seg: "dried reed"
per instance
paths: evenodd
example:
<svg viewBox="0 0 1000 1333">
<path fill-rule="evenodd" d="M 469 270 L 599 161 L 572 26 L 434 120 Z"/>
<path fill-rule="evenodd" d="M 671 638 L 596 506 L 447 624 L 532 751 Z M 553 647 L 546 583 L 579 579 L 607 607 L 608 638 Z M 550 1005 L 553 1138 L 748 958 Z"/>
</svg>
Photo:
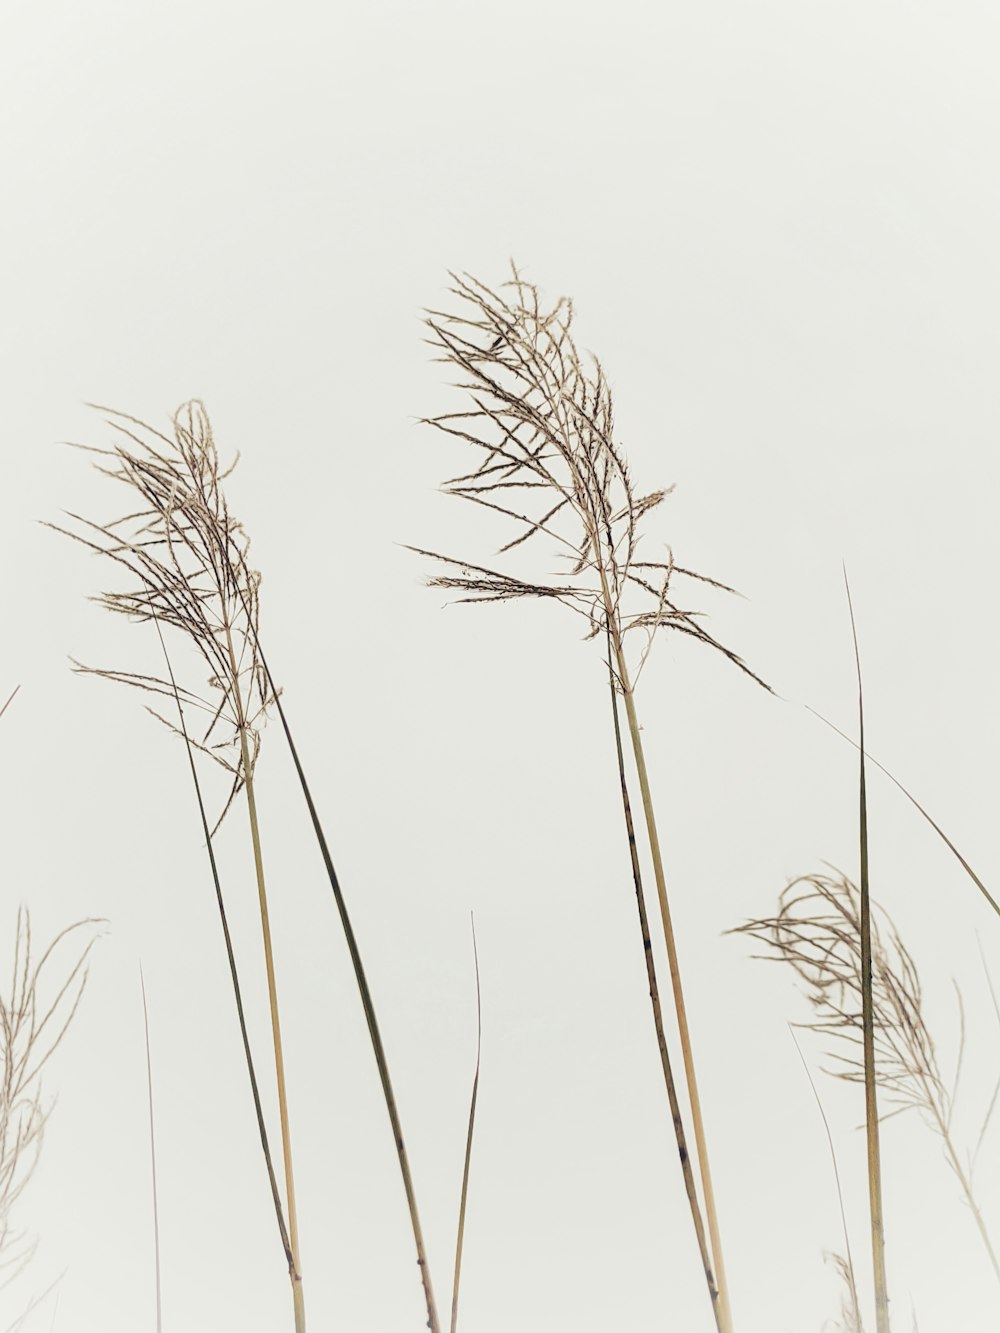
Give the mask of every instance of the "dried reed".
<svg viewBox="0 0 1000 1333">
<path fill-rule="evenodd" d="M 280 1119 L 295 1328 L 304 1333 L 305 1317 L 286 1081 L 268 902 L 253 772 L 260 748 L 260 728 L 273 697 L 256 653 L 260 575 L 248 566 L 249 538 L 228 508 L 222 484 L 235 466 L 221 467 L 208 417 L 201 402 L 191 401 L 176 412 L 171 437 L 126 414 L 103 408 L 119 439 L 111 449 L 77 445 L 97 457 L 96 469 L 128 488 L 139 507 L 105 524 L 70 513 L 76 529 L 56 528 L 125 569 L 135 581 L 127 590 L 105 592 L 94 600 L 116 614 L 179 629 L 209 669 L 208 699 L 163 677 L 77 665 L 77 669 L 178 701 L 208 719 L 201 739 L 189 741 L 223 767 L 231 777 L 229 793 L 216 828 L 241 790 L 245 793 L 258 894 Z M 152 708 L 148 710 L 173 732 L 183 734 L 182 728 Z"/>
<path fill-rule="evenodd" d="M 168 657 L 166 678 L 105 669 L 77 668 L 175 700 L 178 723 L 149 710 L 187 744 L 226 941 L 251 1084 L 282 1242 L 289 1264 L 297 1331 L 305 1327 L 278 1011 L 253 775 L 260 744 L 260 726 L 272 704 L 277 710 L 333 892 L 355 974 L 385 1098 L 407 1200 L 430 1328 L 440 1332 L 411 1172 L 384 1048 L 360 952 L 323 830 L 259 636 L 259 574 L 248 566 L 249 539 L 228 508 L 222 486 L 236 462 L 222 470 L 205 408 L 197 401 L 184 405 L 174 416 L 172 438 L 128 415 L 112 411 L 109 423 L 122 437 L 113 449 L 87 449 L 110 462 L 97 468 L 139 493 L 141 509 L 104 525 L 70 514 L 78 529 L 56 528 L 127 569 L 139 584 L 126 593 L 107 593 L 95 599 L 112 611 L 181 630 L 209 668 L 209 699 L 177 683 Z M 239 985 L 207 818 L 194 763 L 194 748 L 220 763 L 232 777 L 229 794 L 215 829 L 242 788 L 247 798 L 262 923 L 281 1118 L 288 1221 L 287 1233 L 270 1157 L 243 1014 Z M 208 719 L 200 740 L 191 737 L 185 720 L 185 708 Z"/>
<path fill-rule="evenodd" d="M 858 688 L 859 741 L 860 952 L 861 962 L 863 1080 L 865 1089 L 867 1161 L 877 1333 L 889 1333 L 889 1303 L 885 1257 L 884 1226 L 877 1079 L 874 1056 L 874 1015 L 867 793 L 863 687 L 859 645 L 850 588 L 845 565 L 844 574 L 851 626 Z"/>
<path fill-rule="evenodd" d="M 445 492 L 500 514 L 516 523 L 517 534 L 499 550 L 505 556 L 542 534 L 555 544 L 564 570 L 544 582 L 413 547 L 445 567 L 429 584 L 462 593 L 461 601 L 490 602 L 530 597 L 559 602 L 585 619 L 589 636 L 609 636 L 616 687 L 624 702 L 640 788 L 678 1023 L 717 1289 L 712 1301 L 722 1333 L 731 1328 L 731 1314 L 704 1125 L 654 811 L 633 692 L 658 629 L 673 629 L 718 651 L 763 685 L 732 651 L 722 645 L 674 595 L 672 582 L 679 577 L 724 589 L 723 585 L 676 565 L 669 550 L 661 561 L 640 558 L 641 521 L 666 498 L 666 489 L 643 494 L 635 491 L 624 455 L 615 440 L 612 394 L 599 361 L 583 362 L 571 333 L 573 306 L 564 298 L 544 308 L 538 290 L 512 266 L 512 278 L 497 292 L 472 277 L 451 274 L 457 312 L 427 312 L 428 341 L 439 359 L 459 373 L 458 387 L 469 395 L 465 409 L 431 418 L 425 423 L 472 446 L 479 457 L 474 468 L 445 482 Z M 645 642 L 637 663 L 630 667 L 625 648 L 639 635 Z"/>
<path fill-rule="evenodd" d="M 99 924 L 95 919 L 82 920 L 59 931 L 35 961 L 30 916 L 26 908 L 18 908 L 9 983 L 0 990 L 0 1208 L 0 1287 L 7 1285 L 23 1268 L 36 1248 L 13 1224 L 12 1213 L 26 1186 L 36 1165 L 51 1108 L 42 1100 L 41 1074 L 63 1039 L 78 1010 L 88 976 L 88 959 L 96 938 L 95 933 L 65 961 L 66 947 L 79 937 L 79 933 Z"/>
<path fill-rule="evenodd" d="M 457 1333 L 458 1319 L 458 1307 L 471 1161 L 479 1086 L 482 1037 L 482 1018 L 480 977 L 474 918 L 471 922 L 475 971 L 477 1032 L 475 1069 L 471 1094 L 457 1229 L 450 1326 L 450 1333 Z"/>
<path fill-rule="evenodd" d="M 746 923 L 735 930 L 768 946 L 770 953 L 759 956 L 789 964 L 803 983 L 814 1017 L 805 1026 L 831 1039 L 829 1054 L 835 1064 L 829 1072 L 850 1082 L 864 1083 L 862 1000 L 864 967 L 861 943 L 861 898 L 859 889 L 845 876 L 808 875 L 792 882 L 781 894 L 776 915 Z M 972 1186 L 971 1171 L 964 1168 L 952 1131 L 956 1082 L 949 1087 L 942 1076 L 933 1039 L 924 1017 L 922 987 L 915 962 L 888 915 L 880 910 L 872 916 L 872 989 L 875 1067 L 879 1086 L 896 1113 L 915 1109 L 942 1140 L 945 1156 L 955 1174 L 994 1271 L 1000 1282 L 1000 1265 Z"/>
</svg>

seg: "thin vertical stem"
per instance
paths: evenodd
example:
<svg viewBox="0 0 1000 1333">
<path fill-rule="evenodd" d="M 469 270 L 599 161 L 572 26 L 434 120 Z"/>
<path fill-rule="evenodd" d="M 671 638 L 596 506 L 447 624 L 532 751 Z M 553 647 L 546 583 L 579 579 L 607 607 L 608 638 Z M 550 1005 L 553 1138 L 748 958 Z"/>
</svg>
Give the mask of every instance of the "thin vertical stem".
<svg viewBox="0 0 1000 1333">
<path fill-rule="evenodd" d="M 717 1212 L 709 1162 L 704 1125 L 671 914 L 668 900 L 660 845 L 641 736 L 616 608 L 609 587 L 597 536 L 592 534 L 597 568 L 600 576 L 608 627 L 614 650 L 617 672 L 625 704 L 632 748 L 639 780 L 645 821 L 668 959 L 672 991 L 692 1116 L 692 1123 L 719 1299 L 717 1305 L 720 1333 L 732 1333 L 733 1327 Z"/>
<path fill-rule="evenodd" d="M 609 649 L 608 666 L 617 757 L 626 827 L 656 1036 L 685 1187 L 703 1268 L 717 1327 L 722 1330 L 718 1288 L 706 1239 L 705 1228 L 690 1159 L 682 1116 L 664 1031 L 662 1013 L 641 875 L 635 832 L 625 770 L 618 705 L 611 656 L 609 632 Z"/>
<path fill-rule="evenodd" d="M 305 1333 L 305 1316 L 289 1121 L 283 1053 L 268 906 L 252 768 L 247 740 L 247 728 L 239 686 L 239 674 L 230 631 L 227 624 L 226 634 L 241 750 L 241 757 L 257 884 L 268 990 L 281 1130 L 289 1240 L 293 1263 L 291 1278 L 296 1333 Z"/>
<path fill-rule="evenodd" d="M 154 1114 L 154 1109 L 148 1011 L 142 968 L 140 963 L 140 979 L 143 1009 L 147 1080 L 150 1144 L 155 1268 L 156 1326 L 157 1333 L 162 1332 L 161 1276 L 160 1244 Z"/>
<path fill-rule="evenodd" d="M 250 632 L 274 702 L 300 785 L 334 897 L 355 975 L 382 1087 L 404 1186 L 428 1317 L 427 1326 L 433 1333 L 440 1333 L 440 1325 L 414 1186 L 397 1104 L 371 991 L 346 901 L 311 791 L 271 672 L 251 619 Z"/>
<path fill-rule="evenodd" d="M 242 992 L 214 848 L 191 742 L 177 685 L 158 619 L 154 621 L 166 663 L 170 683 L 178 713 L 179 727 L 184 741 L 197 802 L 221 923 L 255 1112 L 280 1238 L 290 1275 L 294 1275 L 295 1268 L 261 1102 L 259 1086 L 248 1034 Z"/>
<path fill-rule="evenodd" d="M 880 1141 L 874 1051 L 874 1009 L 872 987 L 872 938 L 870 898 L 863 693 L 859 648 L 852 601 L 845 568 L 845 579 L 853 638 L 858 685 L 860 773 L 859 778 L 859 823 L 861 918 L 860 923 L 862 975 L 862 1027 L 867 1143 L 867 1160 L 877 1333 L 890 1333 L 887 1284 L 884 1245 L 884 1224 L 880 1156 Z"/>
<path fill-rule="evenodd" d="M 474 921 L 474 916 L 472 922 L 472 933 L 475 967 L 477 1014 L 477 1036 L 476 1061 L 470 1107 L 457 1233 L 450 1327 L 450 1333 L 457 1333 L 458 1313 L 458 1302 L 461 1274 L 467 1201 L 476 1110 L 478 1095 L 481 1055 L 481 1039 L 482 1035 L 480 978 Z"/>
</svg>

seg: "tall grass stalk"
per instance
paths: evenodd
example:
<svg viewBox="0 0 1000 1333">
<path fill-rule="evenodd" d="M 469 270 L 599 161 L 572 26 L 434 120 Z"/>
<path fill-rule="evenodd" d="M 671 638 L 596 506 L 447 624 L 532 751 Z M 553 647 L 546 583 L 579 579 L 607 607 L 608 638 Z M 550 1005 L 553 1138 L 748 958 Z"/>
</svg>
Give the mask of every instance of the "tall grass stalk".
<svg viewBox="0 0 1000 1333">
<path fill-rule="evenodd" d="M 430 1330 L 440 1329 L 409 1159 L 374 1004 L 345 899 L 282 703 L 259 639 L 258 574 L 247 565 L 249 539 L 228 508 L 221 484 L 233 469 L 221 469 L 204 406 L 194 401 L 175 413 L 173 438 L 128 415 L 112 412 L 111 423 L 125 439 L 113 449 L 89 449 L 113 464 L 99 469 L 137 490 L 145 503 L 141 511 L 115 523 L 100 525 L 71 514 L 80 529 L 67 534 L 125 567 L 140 583 L 131 593 L 108 593 L 97 599 L 111 610 L 182 630 L 211 668 L 215 701 L 208 701 L 177 683 L 168 656 L 166 677 L 102 670 L 95 673 L 173 699 L 179 721 L 154 716 L 186 741 L 226 942 L 248 1068 L 280 1233 L 289 1265 L 297 1331 L 305 1324 L 273 953 L 253 775 L 260 742 L 258 723 L 272 705 L 276 708 L 332 890 L 354 970 L 391 1125 L 412 1226 Z M 239 982 L 213 849 L 213 835 L 240 789 L 245 790 L 258 891 L 282 1126 L 288 1218 L 287 1230 L 269 1149 L 243 1013 Z M 194 760 L 195 749 L 208 755 L 228 770 L 232 780 L 227 802 L 213 829 L 209 827 Z M 201 742 L 193 738 L 185 721 L 185 708 L 209 718 Z M 220 726 L 230 728 L 229 739 L 213 740 Z M 235 760 L 226 753 L 235 741 L 239 754 Z"/>
<path fill-rule="evenodd" d="M 477 943 L 473 916 L 471 924 L 475 970 L 477 1029 L 476 1058 L 469 1112 L 456 1242 L 451 1311 L 450 1333 L 457 1333 L 458 1319 L 458 1304 L 461 1276 L 468 1192 L 475 1121 L 478 1097 L 481 1057 L 482 1033 L 481 993 Z"/>
<path fill-rule="evenodd" d="M 184 712 L 171 661 L 157 619 L 155 623 L 177 709 L 179 731 L 184 741 L 203 833 L 221 923 L 254 1109 L 281 1243 L 292 1281 L 294 1273 L 294 1261 L 262 1106 L 258 1080 L 247 1027 L 242 992 L 214 848 L 213 839 L 194 756 L 194 750 L 187 728 Z"/>
<path fill-rule="evenodd" d="M 78 668 L 163 696 L 174 697 L 208 716 L 207 728 L 197 747 L 221 764 L 233 779 L 219 823 L 241 789 L 246 798 L 262 932 L 284 1166 L 295 1333 L 305 1333 L 305 1314 L 284 1061 L 269 913 L 253 774 L 260 744 L 259 724 L 272 700 L 255 653 L 259 575 L 248 566 L 249 539 L 229 510 L 222 484 L 234 467 L 221 468 L 210 424 L 202 404 L 193 400 L 175 413 L 171 437 L 126 414 L 111 410 L 108 421 L 120 438 L 113 448 L 82 447 L 102 460 L 97 469 L 128 488 L 141 508 L 104 525 L 71 513 L 76 530 L 58 529 L 128 570 L 138 584 L 124 592 L 106 592 L 96 599 L 110 611 L 145 621 L 153 620 L 180 630 L 209 667 L 213 702 L 165 679 L 117 670 Z M 154 713 L 172 732 L 177 725 Z M 229 726 L 230 734 L 220 741 L 218 731 Z M 234 741 L 239 757 L 229 757 Z"/>
<path fill-rule="evenodd" d="M 355 976 L 381 1083 L 404 1187 L 428 1318 L 427 1327 L 434 1333 L 440 1333 L 440 1324 L 409 1158 L 404 1139 L 399 1111 L 373 998 L 346 901 L 317 809 L 292 734 L 281 699 L 254 625 L 252 630 L 255 650 L 271 694 L 293 763 L 334 898 Z"/>
<path fill-rule="evenodd" d="M 150 1153 L 154 1249 L 156 1325 L 156 1333 L 162 1333 L 161 1263 L 156 1150 L 152 1068 L 147 1000 L 142 969 L 140 963 L 140 981 L 143 1012 L 147 1081 Z"/>
<path fill-rule="evenodd" d="M 616 751 L 626 829 L 655 1030 L 684 1184 L 702 1265 L 717 1327 L 722 1328 L 722 1313 L 719 1303 L 719 1290 L 707 1241 L 702 1211 L 698 1197 L 681 1109 L 664 1030 L 662 1010 L 642 881 L 642 877 L 626 774 L 616 685 L 609 644 L 608 668 Z"/>
<path fill-rule="evenodd" d="M 806 1026 L 833 1041 L 829 1050 L 835 1062 L 831 1073 L 850 1082 L 865 1084 L 862 1020 L 864 965 L 861 942 L 861 896 L 859 888 L 843 875 L 807 875 L 790 883 L 780 896 L 776 915 L 748 922 L 736 930 L 768 946 L 767 958 L 788 963 L 803 982 L 814 1017 Z M 964 1036 L 964 1024 L 956 1073 L 949 1088 L 941 1072 L 934 1041 L 924 1015 L 923 994 L 917 965 L 889 917 L 880 909 L 871 915 L 873 1037 L 876 1074 L 882 1094 L 893 1107 L 890 1115 L 915 1109 L 940 1139 L 995 1275 L 1000 1282 L 1000 1263 L 973 1187 L 972 1167 L 966 1168 L 952 1128 Z M 976 1147 L 977 1153 L 997 1104 L 995 1092 L 983 1119 Z"/>
<path fill-rule="evenodd" d="M 481 456 L 473 470 L 447 480 L 444 491 L 515 521 L 516 535 L 499 549 L 514 564 L 521 555 L 513 552 L 541 534 L 554 543 L 565 570 L 543 581 L 419 548 L 411 548 L 445 566 L 445 572 L 429 579 L 431 586 L 459 590 L 463 601 L 492 602 L 528 597 L 557 601 L 585 618 L 589 636 L 609 636 L 616 682 L 624 701 L 632 753 L 636 767 L 670 973 L 705 1208 L 722 1333 L 732 1328 L 719 1225 L 689 1026 L 654 808 L 634 695 L 636 683 L 658 629 L 673 629 L 719 651 L 763 685 L 737 656 L 706 631 L 697 613 L 681 607 L 672 589 L 675 576 L 724 586 L 675 564 L 668 547 L 665 560 L 644 560 L 639 549 L 641 520 L 667 497 L 666 489 L 641 495 L 634 490 L 625 458 L 614 437 L 614 409 L 609 385 L 597 358 L 585 366 L 571 334 L 572 304 L 564 298 L 544 308 L 538 289 L 512 267 L 512 278 L 497 292 L 470 276 L 451 275 L 457 312 L 428 311 L 429 345 L 460 377 L 457 386 L 469 395 L 465 409 L 427 419 L 426 424 L 470 445 Z M 646 642 L 636 667 L 630 667 L 625 646 L 638 634 Z"/>
<path fill-rule="evenodd" d="M 866 1114 L 866 1135 L 870 1220 L 877 1333 L 890 1333 L 888 1288 L 886 1271 L 879 1118 L 875 1056 L 871 915 L 863 690 L 860 654 L 852 598 L 845 568 L 845 585 L 849 606 L 858 688 L 859 743 L 860 932 L 863 1060 Z"/>
</svg>

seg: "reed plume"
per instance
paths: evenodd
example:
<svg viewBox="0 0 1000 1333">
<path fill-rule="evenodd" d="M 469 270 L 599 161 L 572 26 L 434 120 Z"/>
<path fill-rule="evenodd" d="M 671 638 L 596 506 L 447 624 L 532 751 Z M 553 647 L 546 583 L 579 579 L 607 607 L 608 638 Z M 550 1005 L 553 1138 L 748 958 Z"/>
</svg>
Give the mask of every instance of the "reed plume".
<svg viewBox="0 0 1000 1333">
<path fill-rule="evenodd" d="M 297 1333 L 305 1326 L 289 1127 L 279 1017 L 254 778 L 261 729 L 273 704 L 287 743 L 332 890 L 355 975 L 382 1087 L 407 1201 L 430 1330 L 440 1329 L 413 1181 L 398 1108 L 372 996 L 345 898 L 280 698 L 259 635 L 259 574 L 249 566 L 249 538 L 228 507 L 222 485 L 236 464 L 222 467 L 204 405 L 194 400 L 177 411 L 170 436 L 133 417 L 112 410 L 108 421 L 120 438 L 112 449 L 81 446 L 98 457 L 98 469 L 139 495 L 139 508 L 105 525 L 71 514 L 74 527 L 57 529 L 125 568 L 136 582 L 125 592 L 108 592 L 95 599 L 111 611 L 178 630 L 190 641 L 209 673 L 207 692 L 179 685 L 164 644 L 166 676 L 84 667 L 76 668 L 173 700 L 177 722 L 150 707 L 158 720 L 181 738 L 186 745 L 220 913 L 257 1118 L 281 1239 L 289 1269 Z M 213 845 L 213 834 L 242 790 L 246 798 L 257 883 L 271 1016 L 285 1174 L 287 1225 L 271 1159 Z M 225 768 L 230 780 L 228 796 L 213 829 L 209 823 L 194 760 L 197 749 Z M 185 716 L 204 720 L 200 737 L 193 734 Z"/>
<path fill-rule="evenodd" d="M 88 961 L 96 933 L 67 957 L 67 952 L 83 932 L 99 923 L 84 919 L 59 931 L 36 959 L 34 951 L 30 916 L 26 908 L 18 908 L 9 980 L 0 990 L 0 1218 L 0 1288 L 6 1285 L 21 1271 L 34 1252 L 35 1244 L 14 1225 L 13 1211 L 34 1172 L 51 1108 L 42 1097 L 42 1073 L 63 1039 L 78 1010 L 88 978 Z"/>
<path fill-rule="evenodd" d="M 646 559 L 639 542 L 646 518 L 667 497 L 668 489 L 638 492 L 615 434 L 612 392 L 599 360 L 581 357 L 572 334 L 573 306 L 565 297 L 546 307 L 538 290 L 512 266 L 512 279 L 495 291 L 471 276 L 451 274 L 455 312 L 427 312 L 428 341 L 440 360 L 456 371 L 467 400 L 464 409 L 426 419 L 427 424 L 471 446 L 477 457 L 473 468 L 444 482 L 445 492 L 512 520 L 516 533 L 498 552 L 507 558 L 542 536 L 553 545 L 561 567 L 544 580 L 414 547 L 442 567 L 429 584 L 461 593 L 460 602 L 498 602 L 530 597 L 558 602 L 584 619 L 588 637 L 608 636 L 615 687 L 624 703 L 641 794 L 680 1037 L 711 1248 L 709 1290 L 721 1333 L 731 1329 L 731 1314 L 701 1108 L 661 854 L 634 698 L 635 686 L 658 630 L 674 630 L 720 653 L 763 685 L 738 656 L 709 633 L 700 616 L 674 590 L 678 579 L 733 591 L 676 563 L 668 547 L 660 559 Z M 629 661 L 626 648 L 641 642 L 637 661 Z"/>
<path fill-rule="evenodd" d="M 78 446 L 96 457 L 97 470 L 130 490 L 133 505 L 124 516 L 102 524 L 71 513 L 72 528 L 49 525 L 109 559 L 132 576 L 132 587 L 103 593 L 94 599 L 112 613 L 180 631 L 208 669 L 207 691 L 199 692 L 178 684 L 169 665 L 167 677 L 76 664 L 76 669 L 171 699 L 180 711 L 177 723 L 153 708 L 148 709 L 163 725 L 218 763 L 230 777 L 228 796 L 211 833 L 215 832 L 241 790 L 245 795 L 256 877 L 272 1035 L 283 1156 L 289 1266 L 296 1332 L 306 1329 L 283 1047 L 254 777 L 263 722 L 274 697 L 258 653 L 259 573 L 249 566 L 249 537 L 230 511 L 222 485 L 237 463 L 222 466 L 207 413 L 196 399 L 176 411 L 170 436 L 127 414 L 103 408 L 118 439 L 112 447 Z M 189 736 L 182 710 L 205 721 L 199 738 Z M 252 1083 L 257 1079 L 246 1047 Z M 279 1205 L 279 1225 L 284 1239 L 284 1223 Z"/>
<path fill-rule="evenodd" d="M 814 1017 L 803 1025 L 827 1038 L 832 1075 L 862 1085 L 865 1077 L 862 1043 L 862 994 L 864 970 L 861 937 L 861 897 L 859 889 L 844 875 L 816 875 L 797 878 L 780 895 L 776 915 L 744 923 L 735 930 L 765 944 L 770 952 L 760 957 L 789 964 L 802 982 Z M 872 953 L 871 982 L 873 1014 L 875 1071 L 879 1089 L 893 1108 L 889 1115 L 915 1110 L 942 1141 L 945 1157 L 955 1174 L 996 1277 L 1000 1282 L 1000 1265 L 974 1192 L 971 1166 L 964 1164 L 952 1131 L 957 1077 L 948 1085 L 940 1068 L 935 1043 L 925 1020 L 922 986 L 916 964 L 888 914 L 877 908 L 871 922 Z"/>
</svg>

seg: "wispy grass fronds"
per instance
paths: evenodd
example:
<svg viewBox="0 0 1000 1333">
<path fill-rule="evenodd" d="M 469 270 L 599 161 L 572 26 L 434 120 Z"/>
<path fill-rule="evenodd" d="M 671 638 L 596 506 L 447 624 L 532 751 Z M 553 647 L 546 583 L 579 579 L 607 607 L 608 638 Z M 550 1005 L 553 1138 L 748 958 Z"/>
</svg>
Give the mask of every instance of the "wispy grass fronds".
<svg viewBox="0 0 1000 1333">
<path fill-rule="evenodd" d="M 474 916 L 471 921 L 476 988 L 477 1041 L 475 1069 L 470 1102 L 456 1243 L 450 1327 L 450 1333 L 457 1333 L 458 1319 L 458 1304 L 462 1264 L 469 1181 L 479 1085 L 482 1037 L 482 1018 L 480 977 L 474 920 Z"/>
<path fill-rule="evenodd" d="M 473 466 L 443 483 L 446 493 L 498 514 L 514 525 L 514 535 L 499 548 L 506 566 L 486 565 L 415 547 L 442 567 L 428 582 L 461 593 L 460 602 L 501 602 L 531 597 L 558 602 L 585 620 L 588 636 L 609 635 L 616 683 L 625 704 L 631 744 L 639 780 L 677 1016 L 723 1333 L 731 1327 L 728 1293 L 703 1120 L 658 835 L 633 691 L 658 630 L 674 630 L 720 653 L 759 683 L 764 684 L 739 657 L 705 629 L 702 614 L 678 598 L 675 582 L 733 590 L 677 564 L 665 543 L 649 552 L 640 544 L 648 517 L 666 498 L 669 489 L 638 491 L 616 436 L 611 389 L 599 360 L 581 356 L 572 333 L 573 304 L 564 297 L 546 306 L 538 290 L 512 266 L 512 278 L 497 291 L 468 275 L 451 274 L 456 310 L 427 314 L 428 341 L 439 359 L 455 371 L 466 401 L 463 409 L 428 419 L 426 423 L 473 449 Z M 558 569 L 541 577 L 520 573 L 527 547 L 541 536 L 553 549 Z M 637 660 L 629 663 L 626 648 L 637 642 Z"/>
<path fill-rule="evenodd" d="M 793 881 L 781 894 L 776 915 L 748 922 L 736 930 L 768 946 L 767 959 L 787 963 L 802 982 L 814 1017 L 803 1025 L 828 1039 L 829 1074 L 851 1082 L 864 1084 L 862 1016 L 862 960 L 860 891 L 846 876 L 809 875 Z M 895 1114 L 915 1110 L 939 1137 L 999 1280 L 1000 1267 L 967 1171 L 952 1134 L 956 1082 L 948 1084 L 940 1069 L 935 1043 L 925 1020 L 922 988 L 916 964 L 888 915 L 879 909 L 872 916 L 872 990 L 875 1067 L 881 1091 Z"/>
<path fill-rule="evenodd" d="M 257 885 L 271 1023 L 282 1142 L 295 1328 L 302 1333 L 305 1320 L 283 1048 L 254 777 L 260 742 L 260 726 L 273 699 L 257 653 L 260 575 L 248 564 L 249 538 L 228 507 L 223 485 L 236 464 L 221 464 L 208 415 L 201 403 L 193 399 L 175 412 L 170 436 L 130 415 L 104 408 L 117 440 L 111 448 L 80 446 L 97 459 L 96 469 L 129 489 L 131 506 L 123 517 L 101 523 L 70 513 L 71 527 L 56 528 L 106 558 L 131 576 L 132 586 L 103 593 L 96 600 L 111 612 L 180 631 L 209 671 L 207 697 L 168 678 L 116 669 L 82 667 L 78 669 L 183 703 L 206 720 L 196 747 L 223 766 L 231 776 L 230 792 L 216 828 L 241 790 L 245 793 Z M 170 731 L 183 735 L 175 722 L 150 709 Z"/>
<path fill-rule="evenodd" d="M 840 1321 L 835 1325 L 836 1333 L 865 1333 L 859 1307 L 853 1265 L 850 1258 L 831 1251 L 826 1257 L 836 1271 L 841 1280 L 844 1290 L 841 1301 Z"/>
<path fill-rule="evenodd" d="M 563 569 L 554 578 L 531 582 L 508 572 L 424 550 L 447 569 L 429 580 L 431 586 L 460 590 L 468 601 L 499 601 L 538 596 L 560 602 L 587 619 L 591 636 L 610 630 L 616 640 L 637 631 L 646 650 L 657 629 L 673 629 L 719 651 L 751 675 L 747 666 L 703 627 L 700 614 L 676 600 L 674 579 L 693 580 L 730 592 L 726 585 L 677 565 L 665 544 L 660 559 L 644 558 L 640 546 L 645 517 L 662 503 L 673 487 L 642 493 L 635 488 L 624 453 L 616 440 L 612 394 L 600 361 L 581 357 L 572 334 L 573 303 L 562 297 L 546 309 L 538 289 L 512 268 L 512 279 L 496 292 L 468 275 L 451 274 L 458 312 L 430 312 L 426 322 L 430 347 L 461 376 L 457 386 L 468 394 L 467 409 L 427 419 L 427 424 L 473 447 L 476 467 L 443 483 L 445 492 L 503 515 L 515 525 L 515 536 L 499 548 L 503 556 L 541 536 L 548 538 Z"/>
<path fill-rule="evenodd" d="M 194 400 L 179 408 L 169 436 L 127 414 L 102 408 L 118 440 L 112 448 L 75 445 L 95 457 L 97 470 L 127 488 L 132 506 L 125 515 L 102 524 L 72 512 L 66 516 L 73 526 L 47 525 L 104 556 L 132 577 L 132 586 L 99 594 L 94 600 L 112 612 L 140 622 L 154 621 L 179 630 L 200 656 L 208 673 L 206 693 L 178 687 L 185 705 L 205 719 L 203 732 L 192 742 L 231 774 L 232 784 L 220 821 L 251 774 L 260 749 L 260 728 L 272 700 L 255 649 L 259 612 L 259 573 L 248 565 L 249 537 L 229 510 L 223 486 L 239 459 L 222 465 L 204 405 Z M 155 675 L 76 664 L 78 669 L 173 700 L 174 688 L 168 679 Z M 149 709 L 169 729 L 177 733 L 175 721 Z"/>
<path fill-rule="evenodd" d="M 0 1218 L 0 1287 L 11 1281 L 29 1260 L 35 1245 L 14 1225 L 13 1212 L 36 1166 L 50 1109 L 42 1097 L 42 1074 L 77 1013 L 88 978 L 90 953 L 96 940 L 97 920 L 85 919 L 59 931 L 36 958 L 29 914 L 23 907 L 17 911 L 12 961 L 7 982 L 0 987 Z"/>
</svg>

